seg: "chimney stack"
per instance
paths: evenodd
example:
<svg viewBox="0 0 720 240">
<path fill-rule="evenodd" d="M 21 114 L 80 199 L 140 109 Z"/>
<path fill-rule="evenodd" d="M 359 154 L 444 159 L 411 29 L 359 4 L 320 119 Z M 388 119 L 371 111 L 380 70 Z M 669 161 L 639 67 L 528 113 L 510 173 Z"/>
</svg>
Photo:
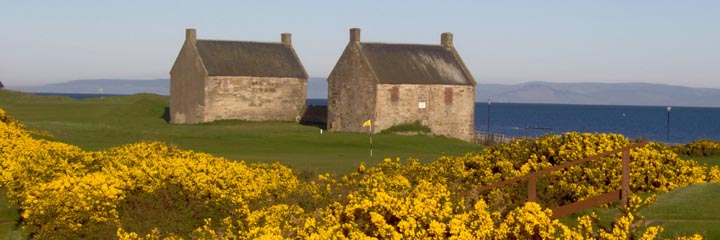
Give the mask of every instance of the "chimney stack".
<svg viewBox="0 0 720 240">
<path fill-rule="evenodd" d="M 188 41 L 194 44 L 196 41 L 196 29 L 192 28 L 188 28 L 187 30 L 186 28 L 186 41 Z"/>
<path fill-rule="evenodd" d="M 360 41 L 360 29 L 358 28 L 351 28 L 350 31 L 350 42 L 353 43 L 359 43 Z"/>
<path fill-rule="evenodd" d="M 285 46 L 290 47 L 292 46 L 292 40 L 291 33 L 282 33 L 281 36 L 281 41 Z"/>
<path fill-rule="evenodd" d="M 442 33 L 441 38 L 441 45 L 447 47 L 452 47 L 453 45 L 453 34 L 449 32 L 444 32 L 446 33 Z"/>
</svg>

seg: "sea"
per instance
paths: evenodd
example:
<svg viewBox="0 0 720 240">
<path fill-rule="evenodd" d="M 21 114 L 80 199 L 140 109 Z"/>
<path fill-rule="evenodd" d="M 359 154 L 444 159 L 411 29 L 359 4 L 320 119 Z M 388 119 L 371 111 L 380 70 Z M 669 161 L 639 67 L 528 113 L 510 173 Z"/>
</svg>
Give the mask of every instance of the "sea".
<svg viewBox="0 0 720 240">
<path fill-rule="evenodd" d="M 609 133 L 619 133 L 631 139 L 644 138 L 653 141 L 658 141 L 673 144 L 687 143 L 699 139 L 707 139 L 720 141 L 720 108 L 692 107 L 673 106 L 669 109 L 665 106 L 623 106 L 599 105 L 545 104 L 509 103 L 497 103 L 477 102 L 475 106 L 475 130 L 518 137 L 536 137 L 548 134 L 558 134 L 568 132 Z M 35 93 L 44 96 L 66 96 L 79 99 L 106 96 L 122 96 L 117 95 L 50 93 Z M 307 105 L 327 105 L 327 99 L 308 99 Z"/>
<path fill-rule="evenodd" d="M 720 140 L 720 108 L 688 107 L 672 106 L 668 112 L 667 106 L 624 106 L 600 105 L 546 104 L 509 103 L 495 103 L 479 102 L 475 104 L 474 125 L 476 131 L 495 133 L 518 137 L 536 137 L 548 134 L 558 134 L 568 132 L 595 133 L 619 133 L 631 139 L 640 138 L 672 144 L 681 144 L 700 139 Z M 328 100 L 322 99 L 309 99 L 308 105 L 326 105 Z"/>
</svg>

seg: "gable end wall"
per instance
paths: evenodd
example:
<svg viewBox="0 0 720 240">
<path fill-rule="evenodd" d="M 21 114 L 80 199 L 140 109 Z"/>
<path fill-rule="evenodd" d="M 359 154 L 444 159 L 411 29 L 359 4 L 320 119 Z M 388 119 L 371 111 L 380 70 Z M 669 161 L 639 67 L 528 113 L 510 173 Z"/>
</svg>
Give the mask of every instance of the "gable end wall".
<svg viewBox="0 0 720 240">
<path fill-rule="evenodd" d="M 396 125 L 418 122 L 431 128 L 433 134 L 440 135 L 471 141 L 474 129 L 474 86 L 462 85 L 430 85 L 408 84 L 378 84 L 376 99 L 377 105 L 376 120 L 374 124 L 374 132 L 378 132 Z M 393 88 L 397 88 L 399 93 L 397 101 L 392 101 Z M 447 103 L 445 93 L 452 91 L 452 101 Z M 419 102 L 425 101 L 425 109 L 419 108 Z"/>
<path fill-rule="evenodd" d="M 358 132 L 366 132 L 370 129 L 361 126 L 366 120 L 374 118 L 375 108 L 375 89 L 376 87 L 374 77 L 369 67 L 361 55 L 359 44 L 350 43 L 345 50 L 332 71 L 328 78 L 328 130 L 333 131 Z"/>
<path fill-rule="evenodd" d="M 195 47 L 190 42 L 185 42 L 170 72 L 170 104 L 169 108 L 170 122 L 178 124 L 191 124 L 203 122 L 204 106 L 204 85 L 207 75 L 201 59 Z"/>
</svg>

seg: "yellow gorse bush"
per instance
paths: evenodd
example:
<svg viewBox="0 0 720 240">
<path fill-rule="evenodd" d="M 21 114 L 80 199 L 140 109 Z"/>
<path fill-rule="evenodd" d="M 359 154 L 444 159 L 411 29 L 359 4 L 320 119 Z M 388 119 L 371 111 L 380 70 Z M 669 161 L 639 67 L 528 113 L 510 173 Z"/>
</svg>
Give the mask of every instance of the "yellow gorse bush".
<svg viewBox="0 0 720 240">
<path fill-rule="evenodd" d="M 426 165 L 412 159 L 406 162 L 389 159 L 374 167 L 359 166 L 357 171 L 343 176 L 324 174 L 308 181 L 301 181 L 290 168 L 277 164 L 246 164 L 202 153 L 181 150 L 158 142 L 141 142 L 95 152 L 84 151 L 72 145 L 36 139 L 20 124 L 0 110 L 0 187 L 6 189 L 10 203 L 20 208 L 23 226 L 33 237 L 41 239 L 115 238 L 126 239 L 486 239 L 537 239 L 541 238 L 596 239 L 654 238 L 662 229 L 654 227 L 639 231 L 637 208 L 648 203 L 634 196 L 622 216 L 609 227 L 601 228 L 588 216 L 579 217 L 577 227 L 571 228 L 551 219 L 552 213 L 547 207 L 587 198 L 619 188 L 619 156 L 608 157 L 562 171 L 557 171 L 539 180 L 539 203 L 525 203 L 523 186 L 510 186 L 488 192 L 477 192 L 477 187 L 522 175 L 558 164 L 579 159 L 629 145 L 630 141 L 617 134 L 578 134 L 552 135 L 533 140 L 525 139 L 487 149 L 480 153 L 454 157 L 443 157 Z M 720 179 L 718 168 L 706 168 L 680 158 L 668 147 L 657 143 L 632 151 L 632 191 L 665 191 L 697 182 Z"/>
</svg>

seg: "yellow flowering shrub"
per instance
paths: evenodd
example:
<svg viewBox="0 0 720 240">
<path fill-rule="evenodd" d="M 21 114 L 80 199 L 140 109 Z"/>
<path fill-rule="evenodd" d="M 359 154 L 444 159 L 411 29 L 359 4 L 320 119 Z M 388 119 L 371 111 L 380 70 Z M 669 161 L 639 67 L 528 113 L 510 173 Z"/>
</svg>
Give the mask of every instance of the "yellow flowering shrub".
<svg viewBox="0 0 720 240">
<path fill-rule="evenodd" d="M 45 184 L 39 185 L 32 188 L 26 193 L 23 203 L 19 206 L 24 210 L 22 216 L 25 229 L 41 239 L 56 238 L 72 238 L 76 236 L 86 236 L 100 230 L 108 223 L 117 223 L 118 217 L 117 205 L 124 197 L 123 189 L 125 185 L 121 180 L 99 173 L 92 173 L 81 177 L 69 176 L 64 176 Z M 66 233 L 74 233 L 69 235 L 63 235 Z M 113 231 L 113 228 L 104 230 Z"/>
<path fill-rule="evenodd" d="M 720 168 L 717 166 L 713 166 L 709 168 L 708 169 L 707 178 L 707 182 L 720 182 Z"/>
<path fill-rule="evenodd" d="M 525 175 L 547 167 L 581 159 L 629 145 L 633 142 L 618 134 L 593 134 L 567 133 L 563 135 L 550 135 L 535 139 L 524 139 L 488 148 L 482 152 L 456 157 L 443 157 L 426 165 L 417 166 L 413 163 L 408 164 L 407 174 L 445 183 L 454 193 L 474 195 L 478 194 L 477 188 L 503 180 Z M 545 208 L 566 204 L 620 189 L 622 155 L 616 154 L 561 170 L 554 171 L 538 179 L 538 200 Z M 630 186 L 632 191 L 667 191 L 694 183 L 708 181 L 712 171 L 699 165 L 694 161 L 681 159 L 667 146 L 656 143 L 651 143 L 646 146 L 630 150 L 631 168 L 631 182 Z M 522 182 L 511 186 L 502 187 L 500 191 L 484 193 L 483 197 L 489 203 L 512 203 L 511 206 L 521 206 L 526 199 L 526 183 Z M 506 212 L 512 208 L 494 209 Z"/>
<path fill-rule="evenodd" d="M 158 142 L 143 142 L 90 152 L 71 145 L 34 138 L 27 130 L 0 109 L 0 187 L 6 189 L 11 203 L 20 208 L 23 228 L 34 238 L 43 239 L 117 238 L 122 239 L 466 239 L 615 239 L 628 238 L 653 239 L 661 228 L 647 228 L 639 235 L 637 209 L 648 202 L 635 197 L 611 227 L 598 226 L 591 216 L 579 217 L 577 227 L 571 228 L 551 219 L 553 213 L 547 207 L 583 199 L 619 188 L 620 158 L 616 155 L 553 173 L 538 180 L 538 203 L 525 203 L 526 187 L 521 183 L 479 193 L 478 187 L 625 146 L 632 143 L 622 136 L 614 134 L 577 134 L 551 135 L 533 140 L 525 139 L 489 148 L 480 153 L 454 157 L 443 157 L 424 165 L 413 159 L 406 162 L 388 159 L 374 168 L 361 164 L 355 172 L 341 176 L 323 174 L 308 180 L 302 180 L 288 167 L 278 164 L 246 164 L 206 154 L 183 150 Z M 680 158 L 668 147 L 657 143 L 631 151 L 633 191 L 665 191 L 695 182 L 720 179 L 719 168 L 706 168 Z"/>
<path fill-rule="evenodd" d="M 22 126 L 0 111 L 0 137 L 0 165 L 2 172 L 0 179 L 0 187 L 6 189 L 11 203 L 21 209 L 23 226 L 33 236 L 40 238 L 102 238 L 108 234 L 117 234 L 117 228 L 123 228 L 123 234 L 130 236 L 134 233 L 145 236 L 155 229 L 160 237 L 186 235 L 204 223 L 203 218 L 235 216 L 248 216 L 252 210 L 273 206 L 297 188 L 299 181 L 290 168 L 277 164 L 246 164 L 191 151 L 185 151 L 157 142 L 144 142 L 126 145 L 99 152 L 86 152 L 72 145 L 32 138 Z"/>
<path fill-rule="evenodd" d="M 6 188 L 10 202 L 18 204 L 22 201 L 22 194 L 25 190 L 41 184 L 45 184 L 60 176 L 81 176 L 86 173 L 85 166 L 85 160 L 82 150 L 77 147 L 71 145 L 43 140 L 32 139 L 21 124 L 12 122 L 11 118 L 3 117 L 3 121 L 0 125 L 0 151 L 2 158 L 0 165 L 2 172 L 0 179 L 0 187 Z M 0 112 L 0 116 L 4 116 L 4 112 Z"/>
<path fill-rule="evenodd" d="M 499 229 L 506 230 L 507 234 L 506 238 L 511 239 L 528 239 L 537 238 L 546 239 L 551 238 L 555 235 L 556 227 L 559 224 L 557 220 L 553 221 L 549 218 L 553 213 L 548 209 L 543 209 L 539 204 L 532 202 L 527 202 L 524 207 L 513 210 L 509 212 L 504 221 L 500 224 Z"/>
<path fill-rule="evenodd" d="M 597 236 L 601 239 L 615 240 L 632 239 L 655 239 L 659 233 L 660 233 L 664 230 L 660 227 L 655 226 L 644 229 L 644 234 L 640 234 L 641 227 L 644 223 L 642 218 L 639 214 L 639 210 L 655 201 L 656 197 L 653 195 L 645 199 L 643 199 L 636 195 L 632 195 L 629 199 L 628 205 L 620 209 L 623 214 L 622 216 L 612 223 L 610 229 L 599 229 Z"/>
</svg>

